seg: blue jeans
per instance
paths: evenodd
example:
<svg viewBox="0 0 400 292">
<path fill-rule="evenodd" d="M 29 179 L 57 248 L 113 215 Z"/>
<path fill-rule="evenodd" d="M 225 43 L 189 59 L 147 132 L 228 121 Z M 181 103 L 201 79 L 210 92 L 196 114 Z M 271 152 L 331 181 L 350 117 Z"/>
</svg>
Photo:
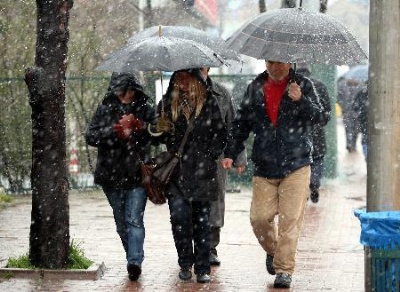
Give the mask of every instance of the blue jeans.
<svg viewBox="0 0 400 292">
<path fill-rule="evenodd" d="M 143 248 L 145 235 L 145 231 L 143 219 L 147 200 L 147 196 L 144 189 L 140 187 L 132 189 L 116 189 L 103 187 L 103 190 L 113 211 L 114 218 L 117 232 L 119 235 L 126 253 L 126 257 L 128 264 L 133 264 L 140 267 L 144 259 L 144 252 Z"/>
<path fill-rule="evenodd" d="M 170 217 L 175 245 L 178 255 L 178 263 L 181 268 L 191 268 L 194 263 L 194 274 L 201 274 L 210 273 L 209 255 L 210 251 L 210 225 L 209 221 L 210 213 L 210 202 L 190 201 L 178 196 L 174 196 L 167 199 L 170 211 Z"/>
</svg>

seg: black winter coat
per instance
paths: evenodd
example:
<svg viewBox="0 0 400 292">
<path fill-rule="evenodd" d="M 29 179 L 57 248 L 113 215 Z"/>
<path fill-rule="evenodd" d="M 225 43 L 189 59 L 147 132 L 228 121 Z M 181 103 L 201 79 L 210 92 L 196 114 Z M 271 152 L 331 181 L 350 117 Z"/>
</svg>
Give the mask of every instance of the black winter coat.
<svg viewBox="0 0 400 292">
<path fill-rule="evenodd" d="M 199 116 L 194 119 L 194 128 L 190 133 L 182 155 L 179 167 L 175 171 L 168 189 L 168 196 L 182 196 L 189 200 L 200 201 L 211 201 L 217 199 L 220 187 L 220 183 L 217 177 L 218 158 L 222 154 L 227 142 L 228 130 L 225 122 L 221 115 L 221 111 L 218 104 L 216 97 L 212 91 L 209 91 Z M 184 116 L 180 115 L 174 124 L 175 128 L 174 133 L 163 134 L 160 139 L 166 146 L 168 151 L 177 152 L 186 130 L 188 124 Z M 166 116 L 171 120 L 171 98 L 167 93 L 164 97 L 164 107 Z"/>
<path fill-rule="evenodd" d="M 146 145 L 150 140 L 149 134 L 144 130 L 134 134 L 130 140 L 123 140 L 119 138 L 114 130 L 113 125 L 118 122 L 122 115 L 132 113 L 140 120 L 145 123 L 155 123 L 155 110 L 146 102 L 147 98 L 145 95 L 139 95 L 139 91 L 137 91 L 138 95 L 136 100 L 132 104 L 126 105 L 122 104 L 114 94 L 108 94 L 96 111 L 87 128 L 85 136 L 86 142 L 90 145 L 98 148 L 98 153 L 94 179 L 95 183 L 105 187 L 109 187 L 117 189 L 125 189 L 137 187 L 141 185 L 141 177 L 138 160 L 135 151 L 138 147 L 143 154 Z"/>
<path fill-rule="evenodd" d="M 316 123 L 313 128 L 313 158 L 320 158 L 325 156 L 327 147 L 326 144 L 326 137 L 325 133 L 324 126 L 329 122 L 331 113 L 331 107 L 329 95 L 326 87 L 324 83 L 316 79 L 309 77 L 313 83 L 315 87 L 315 91 L 317 92 L 322 108 L 322 113 L 323 119 L 320 123 Z"/>
<path fill-rule="evenodd" d="M 294 102 L 288 95 L 287 90 L 283 95 L 279 108 L 277 126 L 275 127 L 267 115 L 265 110 L 264 93 L 263 89 L 268 76 L 266 71 L 257 76 L 249 85 L 240 105 L 237 116 L 233 122 L 231 132 L 231 136 L 224 156 L 234 159 L 245 147 L 244 143 L 252 131 L 254 134 L 254 139 L 251 158 L 255 165 L 254 172 L 254 176 L 270 178 L 283 178 L 295 170 L 312 163 L 312 128 L 314 124 L 322 121 L 322 109 L 317 96 L 310 80 L 300 75 L 295 75 L 291 68 L 290 73 L 301 87 L 302 93 L 302 97 L 300 101 Z"/>
<path fill-rule="evenodd" d="M 234 104 L 230 93 L 227 88 L 223 85 L 217 82 L 213 81 L 208 76 L 207 83 L 210 89 L 216 97 L 220 108 L 222 116 L 228 128 L 228 133 L 231 126 L 233 120 L 235 116 L 236 108 Z M 221 187 L 219 191 L 219 196 L 224 196 L 226 188 L 227 178 L 227 170 L 222 167 L 222 163 L 218 163 L 218 178 L 220 181 Z M 238 156 L 234 164 L 237 166 L 242 166 L 247 164 L 247 154 L 245 149 Z M 224 158 L 223 153 L 220 157 L 220 160 Z"/>
<path fill-rule="evenodd" d="M 355 98 L 353 106 L 353 109 L 356 114 L 356 118 L 358 119 L 360 130 L 362 134 L 362 144 L 367 144 L 368 142 L 368 112 L 369 104 L 368 91 L 368 87 L 366 86 L 358 92 Z"/>
<path fill-rule="evenodd" d="M 312 137 L 313 141 L 313 153 L 312 155 L 313 159 L 321 158 L 325 156 L 327 147 L 326 144 L 326 137 L 324 127 L 329 122 L 331 115 L 331 106 L 329 94 L 326 85 L 321 81 L 311 76 L 311 72 L 307 69 L 298 69 L 296 72 L 301 74 L 310 79 L 314 86 L 315 90 L 318 95 L 322 108 L 322 122 L 314 124 Z"/>
</svg>

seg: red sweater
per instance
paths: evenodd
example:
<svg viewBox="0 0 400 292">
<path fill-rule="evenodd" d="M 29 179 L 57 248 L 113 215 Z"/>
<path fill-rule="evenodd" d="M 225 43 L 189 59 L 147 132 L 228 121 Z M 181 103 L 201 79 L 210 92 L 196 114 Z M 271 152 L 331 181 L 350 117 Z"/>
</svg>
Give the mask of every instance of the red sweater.
<svg viewBox="0 0 400 292">
<path fill-rule="evenodd" d="M 265 107 L 266 113 L 275 127 L 277 122 L 279 107 L 280 103 L 286 89 L 289 78 L 287 75 L 287 78 L 279 81 L 275 81 L 268 77 L 264 87 L 264 95 Z"/>
</svg>

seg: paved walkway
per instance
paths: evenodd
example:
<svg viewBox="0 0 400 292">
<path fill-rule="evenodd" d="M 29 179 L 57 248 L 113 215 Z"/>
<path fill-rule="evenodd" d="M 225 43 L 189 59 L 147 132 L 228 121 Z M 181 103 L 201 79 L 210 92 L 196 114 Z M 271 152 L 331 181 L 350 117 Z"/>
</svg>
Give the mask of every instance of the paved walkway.
<svg viewBox="0 0 400 292">
<path fill-rule="evenodd" d="M 29 279 L 0 279 L 0 291 L 156 291 L 160 292 L 169 291 L 247 291 L 364 291 L 364 261 L 363 246 L 359 243 L 360 229 L 359 221 L 353 214 L 353 210 L 365 206 L 366 184 L 366 166 L 360 150 L 353 154 L 347 154 L 342 143 L 343 129 L 339 123 L 338 130 L 338 178 L 324 181 L 319 204 L 308 203 L 304 230 L 300 239 L 296 267 L 291 289 L 274 289 L 272 285 L 274 277 L 267 274 L 265 267 L 265 254 L 253 235 L 249 221 L 249 210 L 251 190 L 243 190 L 239 193 L 227 194 L 226 226 L 222 229 L 221 243 L 218 249 L 222 265 L 211 269 L 211 284 L 199 284 L 194 281 L 183 283 L 178 278 L 177 257 L 171 233 L 167 205 L 158 206 L 148 203 L 145 215 L 146 236 L 145 243 L 145 258 L 142 275 L 137 283 L 128 281 L 125 265 L 124 251 L 115 231 L 111 210 L 102 194 L 70 193 L 70 231 L 71 239 L 80 242 L 86 256 L 98 263 L 104 262 L 106 269 L 104 276 L 97 281 L 81 280 L 59 280 L 37 281 Z M 11 256 L 17 256 L 27 253 L 29 246 L 30 200 L 25 200 L 15 206 L 0 210 L 0 261 L 4 261 Z"/>
</svg>

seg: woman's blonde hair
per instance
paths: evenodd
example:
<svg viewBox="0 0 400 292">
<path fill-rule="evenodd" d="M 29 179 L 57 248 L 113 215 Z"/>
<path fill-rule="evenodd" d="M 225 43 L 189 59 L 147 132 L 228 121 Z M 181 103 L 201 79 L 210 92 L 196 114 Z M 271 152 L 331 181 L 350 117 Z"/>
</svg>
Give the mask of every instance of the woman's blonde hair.
<svg viewBox="0 0 400 292">
<path fill-rule="evenodd" d="M 182 71 L 184 72 L 177 72 L 174 81 L 174 86 L 173 90 L 171 94 L 172 98 L 172 103 L 171 107 L 172 113 L 172 120 L 176 121 L 181 111 L 185 116 L 188 121 L 194 109 L 196 118 L 200 114 L 206 95 L 206 88 L 205 84 L 196 77 L 188 72 Z M 180 86 L 184 79 L 189 79 L 189 87 L 188 92 L 184 92 L 180 90 Z"/>
</svg>

